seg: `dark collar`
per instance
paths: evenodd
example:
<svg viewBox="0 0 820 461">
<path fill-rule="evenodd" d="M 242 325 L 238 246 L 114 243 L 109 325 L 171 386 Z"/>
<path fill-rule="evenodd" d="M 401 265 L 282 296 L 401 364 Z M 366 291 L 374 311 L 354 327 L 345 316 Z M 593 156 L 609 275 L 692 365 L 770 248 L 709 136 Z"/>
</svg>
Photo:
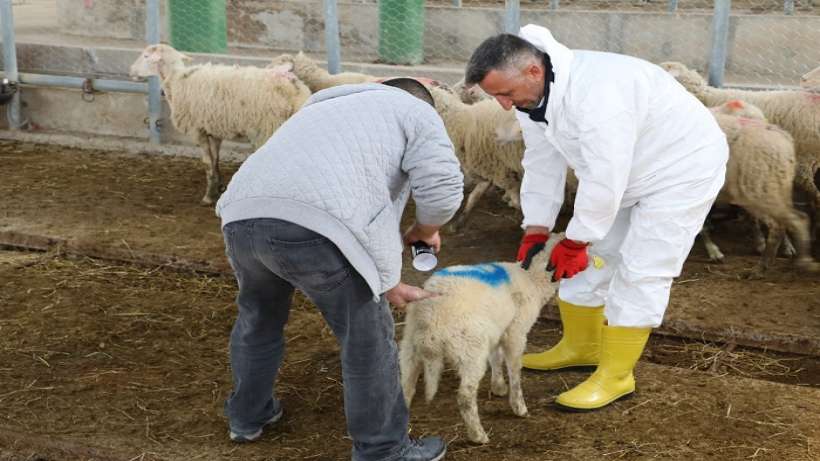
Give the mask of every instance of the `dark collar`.
<svg viewBox="0 0 820 461">
<path fill-rule="evenodd" d="M 515 108 L 518 110 L 528 114 L 530 119 L 536 122 L 542 122 L 548 125 L 548 122 L 545 118 L 545 114 L 550 94 L 550 83 L 554 82 L 554 74 L 549 54 L 543 53 L 543 60 L 545 72 L 544 95 L 542 100 L 542 104 L 533 109 Z"/>
</svg>

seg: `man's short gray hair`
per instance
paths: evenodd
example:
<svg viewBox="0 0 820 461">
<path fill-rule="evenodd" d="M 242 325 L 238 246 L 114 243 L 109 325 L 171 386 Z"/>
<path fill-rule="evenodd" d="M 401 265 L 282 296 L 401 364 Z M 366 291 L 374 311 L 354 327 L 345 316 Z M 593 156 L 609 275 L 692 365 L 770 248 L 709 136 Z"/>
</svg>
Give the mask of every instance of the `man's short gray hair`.
<svg viewBox="0 0 820 461">
<path fill-rule="evenodd" d="M 536 58 L 540 61 L 540 57 L 544 54 L 539 49 L 527 41 L 515 35 L 509 34 L 500 34 L 489 38 L 480 44 L 473 53 L 468 63 L 465 73 L 465 84 L 470 86 L 480 83 L 491 70 L 505 70 L 513 66 L 521 70 L 532 58 Z"/>
<path fill-rule="evenodd" d="M 397 77 L 385 80 L 381 82 L 382 84 L 399 88 L 422 100 L 435 107 L 434 100 L 429 90 L 421 83 L 416 79 L 405 77 Z"/>
</svg>

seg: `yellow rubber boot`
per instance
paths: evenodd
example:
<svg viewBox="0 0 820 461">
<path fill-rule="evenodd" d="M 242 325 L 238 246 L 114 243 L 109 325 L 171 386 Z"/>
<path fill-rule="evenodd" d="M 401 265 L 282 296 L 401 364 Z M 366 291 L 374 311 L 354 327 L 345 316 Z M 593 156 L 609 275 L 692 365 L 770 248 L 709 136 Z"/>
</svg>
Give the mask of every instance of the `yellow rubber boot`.
<svg viewBox="0 0 820 461">
<path fill-rule="evenodd" d="M 574 388 L 559 395 L 556 400 L 557 405 L 576 410 L 591 410 L 601 408 L 622 397 L 632 393 L 635 389 L 633 370 L 643 351 L 652 328 L 613 327 L 605 325 L 602 329 L 600 362 L 595 372 L 585 381 Z"/>
<path fill-rule="evenodd" d="M 539 370 L 552 370 L 570 367 L 587 366 L 594 366 L 598 364 L 599 358 L 601 334 L 601 329 L 604 323 L 603 306 L 595 307 L 584 307 L 571 304 L 559 299 L 558 303 L 563 329 L 563 336 L 559 343 L 550 349 L 540 353 L 522 355 L 522 364 L 524 368 Z"/>
</svg>

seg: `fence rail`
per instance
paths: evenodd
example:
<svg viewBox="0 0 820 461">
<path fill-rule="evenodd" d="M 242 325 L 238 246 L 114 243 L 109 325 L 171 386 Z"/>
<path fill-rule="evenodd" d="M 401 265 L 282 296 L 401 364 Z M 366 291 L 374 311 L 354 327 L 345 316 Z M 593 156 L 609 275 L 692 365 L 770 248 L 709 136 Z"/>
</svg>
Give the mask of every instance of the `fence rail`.
<svg viewBox="0 0 820 461">
<path fill-rule="evenodd" d="M 460 70 L 479 41 L 497 32 L 516 32 L 521 24 L 538 23 L 549 27 L 560 41 L 573 48 L 595 49 L 632 55 L 656 62 L 676 59 L 707 73 L 711 85 L 796 85 L 800 76 L 820 63 L 820 7 L 812 0 L 365 0 L 346 1 L 330 0 L 147 0 L 143 2 L 123 0 L 0 0 L 3 31 L 3 77 L 27 85 L 58 85 L 75 88 L 91 84 L 96 90 L 140 92 L 147 88 L 148 139 L 160 143 L 161 93 L 158 79 L 152 78 L 145 84 L 124 81 L 128 62 L 144 45 L 167 41 L 182 51 L 210 54 L 210 59 L 222 62 L 247 55 L 261 57 L 302 50 L 325 61 L 332 74 L 356 62 L 358 71 L 381 65 L 426 66 L 418 72 L 442 69 Z M 22 125 L 19 94 L 7 109 L 11 127 Z M 24 48 L 14 47 L 17 39 Z"/>
</svg>

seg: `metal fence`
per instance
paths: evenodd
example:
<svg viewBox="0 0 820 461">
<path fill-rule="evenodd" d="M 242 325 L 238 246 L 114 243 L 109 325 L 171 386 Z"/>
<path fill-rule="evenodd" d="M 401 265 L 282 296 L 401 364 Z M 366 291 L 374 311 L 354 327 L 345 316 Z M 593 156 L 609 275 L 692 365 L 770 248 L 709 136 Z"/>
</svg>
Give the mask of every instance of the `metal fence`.
<svg viewBox="0 0 820 461">
<path fill-rule="evenodd" d="M 770 87 L 797 85 L 800 76 L 820 63 L 820 7 L 811 0 L 315 0 L 2 0 L 3 77 L 25 85 L 74 87 L 89 91 L 119 91 L 147 93 L 149 138 L 158 143 L 161 96 L 157 80 L 141 83 L 127 80 L 128 65 L 146 44 L 166 42 L 203 60 L 264 65 L 265 60 L 280 53 L 302 51 L 325 62 L 334 74 L 344 67 L 367 72 L 406 74 L 443 71 L 455 81 L 474 48 L 486 37 L 501 32 L 515 32 L 521 24 L 536 23 L 550 28 L 557 39 L 570 47 L 624 53 L 656 62 L 677 60 L 708 74 L 711 84 Z M 7 107 L 9 124 L 15 126 L 23 121 L 18 96 Z"/>
</svg>

